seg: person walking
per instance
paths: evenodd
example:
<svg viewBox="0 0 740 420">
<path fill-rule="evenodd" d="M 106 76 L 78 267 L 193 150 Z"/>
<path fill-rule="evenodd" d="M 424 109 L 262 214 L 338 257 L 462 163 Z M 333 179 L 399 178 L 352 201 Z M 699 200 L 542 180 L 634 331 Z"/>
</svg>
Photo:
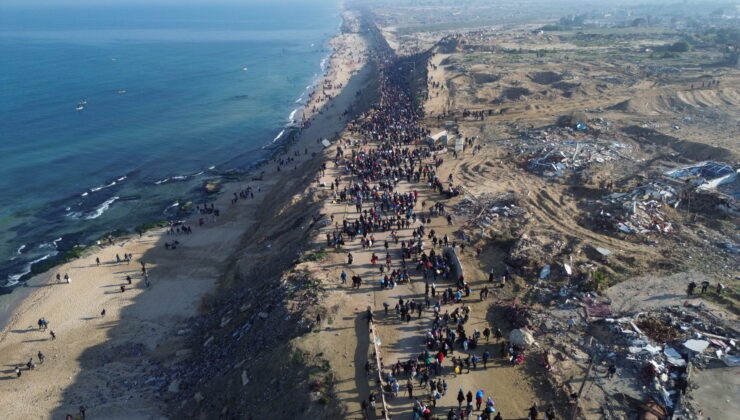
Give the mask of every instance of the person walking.
<svg viewBox="0 0 740 420">
<path fill-rule="evenodd" d="M 606 378 L 609 379 L 613 378 L 613 377 L 616 372 L 616 365 L 612 363 L 608 368 Z"/>
<path fill-rule="evenodd" d="M 687 289 L 687 294 L 688 296 L 692 296 L 694 291 L 697 286 L 697 284 L 693 281 L 692 281 L 688 284 Z"/>
<path fill-rule="evenodd" d="M 537 420 L 537 419 L 539 412 L 536 403 L 534 403 L 528 410 L 528 420 Z"/>
<path fill-rule="evenodd" d="M 707 293 L 706 292 L 709 286 L 709 282 L 705 280 L 701 282 L 701 294 Z"/>
<path fill-rule="evenodd" d="M 376 398 L 375 393 L 374 391 L 370 392 L 370 393 L 368 398 L 370 407 L 373 411 L 373 413 L 376 407 Z"/>
<path fill-rule="evenodd" d="M 101 319 L 103 316 L 104 318 L 106 314 L 106 310 L 104 308 L 101 312 Z"/>
<path fill-rule="evenodd" d="M 363 417 L 363 418 L 367 418 L 368 410 L 368 405 L 367 401 L 363 399 L 361 403 L 361 409 Z"/>
<path fill-rule="evenodd" d="M 347 273 L 343 270 L 342 269 L 340 276 L 341 280 L 341 284 L 346 284 L 347 282 Z"/>
</svg>

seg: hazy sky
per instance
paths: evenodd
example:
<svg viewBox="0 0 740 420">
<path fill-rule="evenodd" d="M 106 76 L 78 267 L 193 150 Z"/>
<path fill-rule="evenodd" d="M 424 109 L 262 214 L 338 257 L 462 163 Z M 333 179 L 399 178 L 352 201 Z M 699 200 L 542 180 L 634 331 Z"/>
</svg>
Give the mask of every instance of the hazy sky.
<svg viewBox="0 0 740 420">
<path fill-rule="evenodd" d="M 222 4 L 245 5 L 257 3 L 287 3 L 313 1 L 311 0 L 0 0 L 0 8 L 7 6 L 72 6 L 80 5 L 91 6 L 122 5 L 195 5 L 215 5 Z"/>
</svg>

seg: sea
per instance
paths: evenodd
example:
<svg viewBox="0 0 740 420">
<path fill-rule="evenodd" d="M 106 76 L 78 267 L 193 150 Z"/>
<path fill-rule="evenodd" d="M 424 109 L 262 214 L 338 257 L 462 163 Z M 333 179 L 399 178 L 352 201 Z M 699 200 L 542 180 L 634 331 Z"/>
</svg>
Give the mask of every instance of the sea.
<svg viewBox="0 0 740 420">
<path fill-rule="evenodd" d="M 320 77 L 329 52 L 328 40 L 338 32 L 341 21 L 337 0 L 246 0 L 242 2 L 142 2 L 122 3 L 90 2 L 61 6 L 57 2 L 0 3 L 0 296 L 24 284 L 33 264 L 53 259 L 77 244 L 89 243 L 116 229 L 131 229 L 142 223 L 180 217 L 178 203 L 202 200 L 203 183 L 234 172 L 244 172 L 269 156 L 269 145 L 279 142 L 292 115 L 296 119 L 308 93 Z"/>
</svg>

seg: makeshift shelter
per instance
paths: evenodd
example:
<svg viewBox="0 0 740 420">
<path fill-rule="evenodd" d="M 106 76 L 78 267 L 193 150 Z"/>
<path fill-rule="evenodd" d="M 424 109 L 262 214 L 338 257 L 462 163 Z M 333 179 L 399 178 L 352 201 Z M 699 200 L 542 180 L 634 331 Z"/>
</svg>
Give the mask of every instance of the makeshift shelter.
<svg viewBox="0 0 740 420">
<path fill-rule="evenodd" d="M 444 130 L 432 135 L 428 136 L 427 138 L 427 142 L 431 145 L 435 145 L 439 143 L 445 144 L 446 146 L 448 139 L 448 131 Z"/>
</svg>

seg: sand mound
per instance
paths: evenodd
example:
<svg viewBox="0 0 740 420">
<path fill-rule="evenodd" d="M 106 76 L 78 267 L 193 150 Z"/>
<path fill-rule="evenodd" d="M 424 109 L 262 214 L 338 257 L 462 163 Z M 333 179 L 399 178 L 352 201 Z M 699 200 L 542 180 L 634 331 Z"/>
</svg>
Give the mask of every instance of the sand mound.
<svg viewBox="0 0 740 420">
<path fill-rule="evenodd" d="M 693 90 L 673 92 L 651 93 L 646 93 L 618 103 L 607 109 L 612 110 L 645 115 L 660 115 L 669 113 L 684 112 L 700 108 L 714 108 L 735 107 L 740 105 L 740 93 L 737 89 L 732 88 L 721 90 Z"/>
</svg>

